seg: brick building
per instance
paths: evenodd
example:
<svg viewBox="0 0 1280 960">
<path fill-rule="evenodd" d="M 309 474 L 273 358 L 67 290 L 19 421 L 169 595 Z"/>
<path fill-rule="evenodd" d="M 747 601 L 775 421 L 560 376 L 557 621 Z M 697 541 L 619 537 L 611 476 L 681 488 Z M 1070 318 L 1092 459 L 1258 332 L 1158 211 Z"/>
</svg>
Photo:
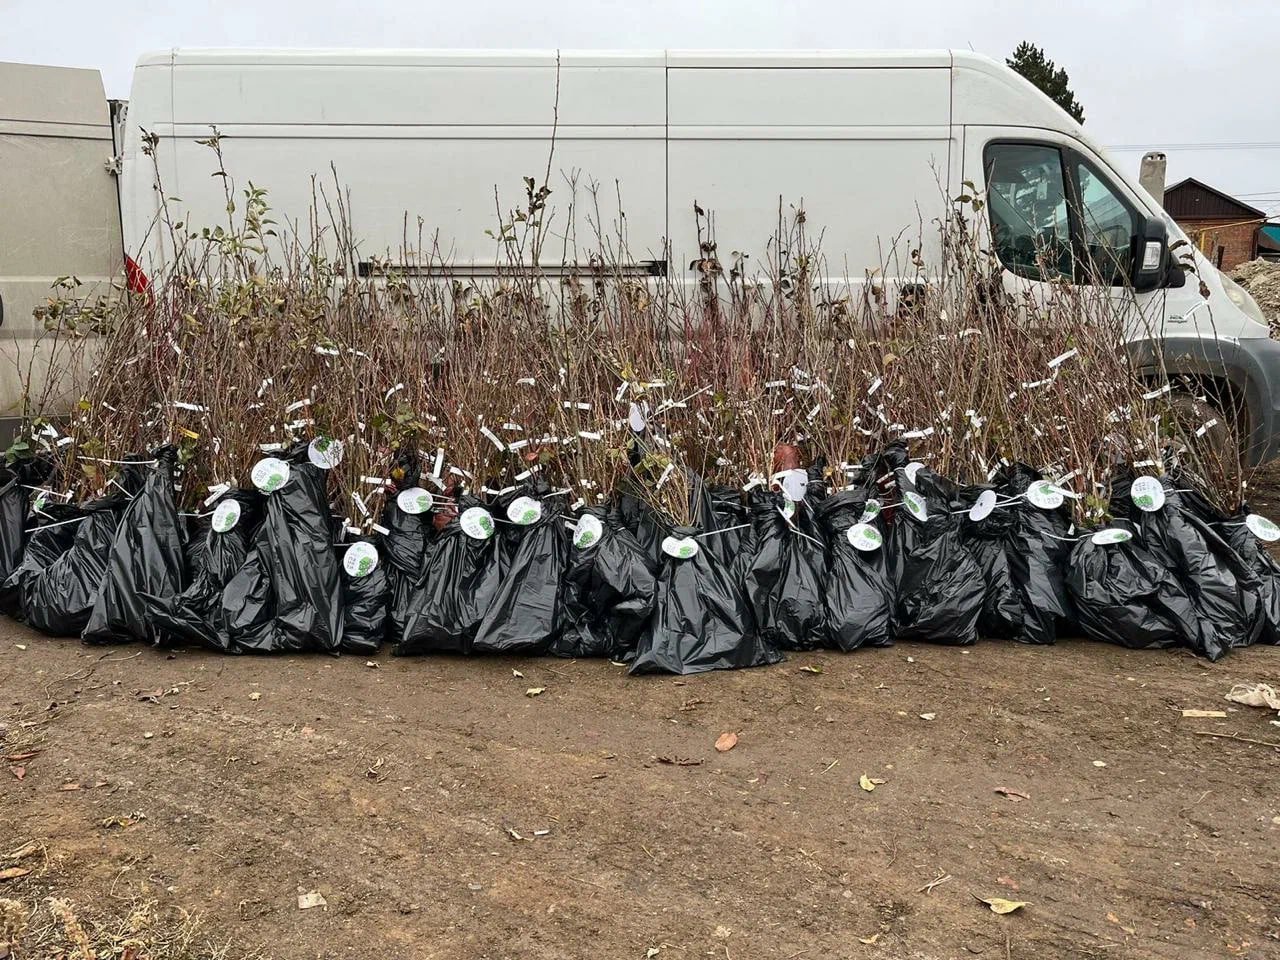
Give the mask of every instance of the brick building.
<svg viewBox="0 0 1280 960">
<path fill-rule="evenodd" d="M 1164 208 L 1208 258 L 1223 271 L 1229 271 L 1239 264 L 1257 257 L 1259 225 L 1266 219 L 1266 214 L 1193 178 L 1188 178 L 1166 189 L 1164 196 Z"/>
</svg>

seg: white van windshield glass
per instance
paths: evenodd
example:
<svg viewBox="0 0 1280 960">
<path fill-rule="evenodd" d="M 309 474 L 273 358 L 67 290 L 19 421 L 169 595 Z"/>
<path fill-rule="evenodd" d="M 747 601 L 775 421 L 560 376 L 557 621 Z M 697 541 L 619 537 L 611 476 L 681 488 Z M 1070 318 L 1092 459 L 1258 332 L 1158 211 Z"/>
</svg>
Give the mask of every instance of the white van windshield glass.
<svg viewBox="0 0 1280 960">
<path fill-rule="evenodd" d="M 1057 148 L 1045 145 L 995 143 L 986 150 L 988 201 L 995 250 L 1004 267 L 1021 276 L 1040 280 L 1073 278 L 1071 240 L 1062 156 Z"/>
</svg>

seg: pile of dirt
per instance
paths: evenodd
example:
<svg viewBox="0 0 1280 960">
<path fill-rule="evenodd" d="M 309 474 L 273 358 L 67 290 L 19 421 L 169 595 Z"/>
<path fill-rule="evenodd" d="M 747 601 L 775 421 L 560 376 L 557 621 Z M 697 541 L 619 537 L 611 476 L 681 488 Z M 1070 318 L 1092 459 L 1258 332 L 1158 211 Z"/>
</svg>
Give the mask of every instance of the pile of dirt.
<svg viewBox="0 0 1280 960">
<path fill-rule="evenodd" d="M 1280 263 L 1265 260 L 1260 258 L 1238 265 L 1230 276 L 1251 294 L 1258 303 L 1274 330 L 1280 329 Z"/>
</svg>

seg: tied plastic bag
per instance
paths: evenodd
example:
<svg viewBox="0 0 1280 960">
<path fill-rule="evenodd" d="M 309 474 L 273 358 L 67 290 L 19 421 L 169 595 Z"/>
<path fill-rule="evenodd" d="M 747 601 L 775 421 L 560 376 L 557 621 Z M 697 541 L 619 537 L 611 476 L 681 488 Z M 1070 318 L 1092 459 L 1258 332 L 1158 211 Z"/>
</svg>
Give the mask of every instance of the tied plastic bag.
<svg viewBox="0 0 1280 960">
<path fill-rule="evenodd" d="M 1123 475 L 1112 481 L 1111 515 L 1128 519 L 1157 564 L 1173 577 L 1191 602 L 1195 613 L 1189 646 L 1198 654 L 1217 661 L 1233 647 L 1249 645 L 1256 639 L 1263 625 L 1256 580 L 1241 558 L 1201 515 L 1212 509 L 1200 494 L 1185 489 L 1187 484 L 1168 477 L 1159 478 L 1164 502 L 1152 510 L 1139 509 L 1131 495 L 1135 479 Z"/>
<path fill-rule="evenodd" d="M 104 579 L 117 529 L 124 511 L 143 484 L 143 466 L 130 464 L 123 467 L 115 479 L 117 492 L 75 508 L 65 508 L 52 512 L 57 519 L 32 531 L 21 563 L 9 579 L 20 591 L 20 615 L 34 629 L 55 636 L 79 636 L 88 623 Z"/>
<path fill-rule="evenodd" d="M 560 634 L 565 624 L 561 590 L 568 557 L 568 539 L 563 523 L 565 504 L 563 495 L 551 495 L 549 486 L 542 484 L 520 488 L 495 504 L 500 519 L 499 552 L 501 569 L 496 588 L 479 624 L 472 647 L 476 653 L 542 653 Z"/>
<path fill-rule="evenodd" d="M 1056 640 L 1058 622 L 1071 620 L 1071 607 L 1066 588 L 1066 563 L 1072 544 L 1068 532 L 1071 527 L 1070 511 L 1059 494 L 1057 507 L 1038 507 L 1023 496 L 1043 476 L 1025 464 L 1017 463 L 1002 468 L 995 477 L 993 493 L 1003 499 L 1016 498 L 1013 503 L 1004 502 L 976 521 L 962 514 L 962 528 L 966 544 L 981 569 L 985 587 L 983 607 L 978 625 L 981 635 L 1037 644 L 1051 644 Z M 961 506 L 973 507 L 983 488 L 973 487 L 962 492 Z"/>
<path fill-rule="evenodd" d="M 124 511 L 109 554 L 106 573 L 81 639 L 86 643 L 99 644 L 138 641 L 159 643 L 163 638 L 148 615 L 147 596 L 166 603 L 179 595 L 184 586 L 185 569 L 183 534 L 174 497 L 174 471 L 177 450 L 167 446 L 155 452 L 155 464 L 149 469 L 143 488 Z"/>
<path fill-rule="evenodd" d="M 705 548 L 711 551 L 722 563 L 732 565 L 742 557 L 744 544 L 752 542 L 751 529 L 751 512 L 738 488 L 723 486 L 707 486 L 698 479 L 693 494 L 696 525 L 711 535 L 705 537 Z"/>
<path fill-rule="evenodd" d="M 1067 584 L 1079 626 L 1092 639 L 1119 644 L 1132 649 L 1152 649 L 1191 645 L 1198 631 L 1197 616 L 1192 603 L 1175 579 L 1158 562 L 1138 538 L 1112 543 L 1095 543 L 1092 535 L 1086 535 L 1074 545 L 1069 558 Z M 1120 523 L 1116 529 L 1126 529 L 1129 525 Z"/>
<path fill-rule="evenodd" d="M 823 645 L 827 639 L 826 610 L 823 587 L 826 549 L 818 525 L 814 523 L 811 509 L 805 502 L 793 503 L 780 493 L 768 493 L 760 496 L 752 505 L 752 519 L 755 536 L 755 553 L 746 576 L 746 591 L 751 603 L 757 631 L 765 641 L 784 650 L 811 650 Z M 702 540 L 715 540 L 714 534 Z"/>
<path fill-rule="evenodd" d="M 419 487 L 418 458 L 416 454 L 400 461 L 405 475 L 397 490 L 397 495 L 389 498 L 383 513 L 382 524 L 389 532 L 382 536 L 380 553 L 384 563 L 389 586 L 389 605 L 386 634 L 388 640 L 394 644 L 401 642 L 410 613 L 410 604 L 415 591 L 421 585 L 428 533 L 432 518 L 431 508 L 435 498 Z M 401 504 L 401 495 L 407 493 L 403 502 L 411 509 L 406 511 Z"/>
<path fill-rule="evenodd" d="M 710 552 L 699 548 L 696 527 L 675 528 L 668 545 L 674 556 L 665 552 L 657 581 L 654 611 L 647 630 L 642 634 L 629 672 L 633 674 L 660 672 L 687 675 L 711 670 L 768 665 L 782 661 L 782 654 L 755 632 L 750 605 L 741 587 L 733 581 L 726 567 Z"/>
<path fill-rule="evenodd" d="M 317 651 L 336 653 L 341 647 L 343 634 L 342 583 L 339 557 L 332 541 L 325 473 L 307 459 L 305 444 L 290 450 L 288 478 L 280 488 L 266 495 L 265 515 L 245 564 L 228 583 L 221 599 L 228 637 L 238 651 L 258 653 Z"/>
<path fill-rule="evenodd" d="M 1244 522 L 1250 512 L 1246 506 L 1234 517 L 1221 517 L 1215 527 L 1241 558 L 1256 584 L 1255 591 L 1261 623 L 1257 642 L 1268 644 L 1280 644 L 1280 566 L 1265 548 L 1263 544 Z"/>
<path fill-rule="evenodd" d="M 889 558 L 895 586 L 894 638 L 967 646 L 977 641 L 977 622 L 983 608 L 985 589 L 981 570 L 963 541 L 959 515 L 953 513 L 958 502 L 954 485 L 926 468 L 916 470 L 913 482 L 904 466 L 894 471 L 902 502 L 896 508 L 889 534 Z"/>
<path fill-rule="evenodd" d="M 626 527 L 618 511 L 594 506 L 584 511 L 574 530 L 564 585 L 565 627 L 560 637 L 552 643 L 549 652 L 560 657 L 607 657 L 614 660 L 623 660 L 633 655 L 641 634 L 649 622 L 654 606 L 657 566 Z"/>
<path fill-rule="evenodd" d="M 470 653 L 477 630 L 497 591 L 501 575 L 496 555 L 495 527 L 492 518 L 475 497 L 463 494 L 458 496 L 456 505 L 437 511 L 438 517 L 445 518 L 440 530 L 432 526 L 427 535 L 422 572 L 406 601 L 407 612 L 400 641 L 393 652 L 397 655 L 432 653 Z"/>
<path fill-rule="evenodd" d="M 26 529 L 28 514 L 32 501 L 32 492 L 29 488 L 44 483 L 52 471 L 52 465 L 42 458 L 21 460 L 5 470 L 0 479 L 0 584 L 4 583 L 21 562 L 26 539 Z M 0 611 L 12 615 L 18 611 L 17 592 L 0 589 Z"/>
<path fill-rule="evenodd" d="M 351 542 L 367 546 L 355 548 L 359 552 L 348 550 L 342 556 L 343 576 L 343 630 L 341 649 L 345 652 L 367 655 L 377 652 L 385 636 L 390 594 L 390 584 L 386 567 L 379 555 L 374 538 L 362 538 Z"/>
<path fill-rule="evenodd" d="M 227 584 L 245 564 L 253 544 L 263 512 L 262 496 L 253 490 L 232 490 L 219 499 L 214 507 L 212 518 L 200 518 L 189 530 L 185 558 L 188 584 L 180 593 L 166 597 L 142 593 L 148 615 L 157 633 L 172 642 L 197 643 L 221 652 L 237 652 L 230 640 L 222 599 Z"/>
<path fill-rule="evenodd" d="M 829 551 L 822 582 L 828 643 L 846 652 L 865 646 L 887 646 L 892 644 L 893 585 L 889 569 L 883 516 L 874 506 L 868 511 L 869 489 L 837 492 L 823 500 L 816 510 L 818 521 L 826 533 Z"/>
</svg>

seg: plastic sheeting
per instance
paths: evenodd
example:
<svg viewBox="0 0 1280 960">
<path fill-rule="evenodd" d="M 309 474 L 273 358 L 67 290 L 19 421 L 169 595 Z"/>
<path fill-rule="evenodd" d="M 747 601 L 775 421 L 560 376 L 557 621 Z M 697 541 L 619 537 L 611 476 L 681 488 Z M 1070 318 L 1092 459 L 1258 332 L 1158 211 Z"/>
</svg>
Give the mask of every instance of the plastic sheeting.
<svg viewBox="0 0 1280 960">
<path fill-rule="evenodd" d="M 689 674 L 714 670 L 766 665 L 781 661 L 783 655 L 756 633 L 750 605 L 741 585 L 733 580 L 727 568 L 709 551 L 700 548 L 691 558 L 664 557 L 656 584 L 655 607 L 649 627 L 642 636 L 629 672 L 634 674 L 657 672 Z M 697 537 L 697 528 L 675 528 L 673 537 Z"/>
</svg>

